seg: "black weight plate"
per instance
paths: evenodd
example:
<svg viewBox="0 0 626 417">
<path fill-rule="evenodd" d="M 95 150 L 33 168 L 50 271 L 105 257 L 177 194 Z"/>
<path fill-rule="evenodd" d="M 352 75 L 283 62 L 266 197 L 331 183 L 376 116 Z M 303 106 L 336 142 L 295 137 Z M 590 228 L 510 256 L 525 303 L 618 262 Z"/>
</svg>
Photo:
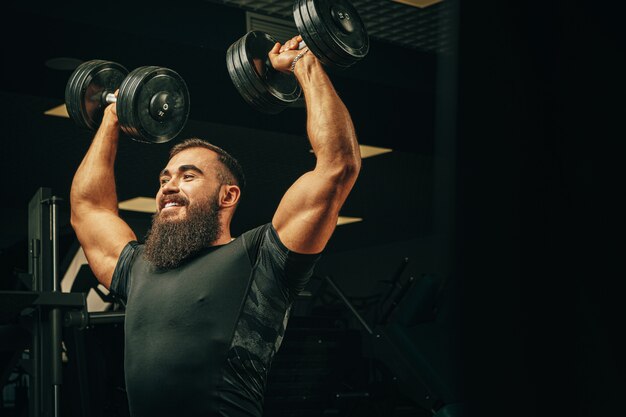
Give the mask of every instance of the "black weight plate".
<svg viewBox="0 0 626 417">
<path fill-rule="evenodd" d="M 266 114 L 277 114 L 285 108 L 299 96 L 300 92 L 299 86 L 294 78 L 290 80 L 288 75 L 279 73 L 273 69 L 267 60 L 267 54 L 273 46 L 275 41 L 262 32 L 249 32 L 237 42 L 233 56 L 233 62 L 245 89 L 251 97 L 256 109 Z M 277 80 L 287 81 L 283 83 L 273 83 Z"/>
<path fill-rule="evenodd" d="M 296 24 L 305 44 L 310 50 L 324 65 L 331 66 L 346 67 L 345 59 L 342 59 L 332 47 L 327 45 L 322 38 L 322 34 L 319 28 L 315 26 L 307 5 L 307 0 L 297 0 L 294 2 L 293 13 L 294 19 Z"/>
<path fill-rule="evenodd" d="M 104 101 L 105 93 L 114 93 L 119 87 L 128 73 L 127 69 L 118 63 L 102 60 L 91 60 L 83 63 L 76 68 L 71 75 L 66 85 L 65 92 L 65 104 L 70 117 L 78 126 L 91 130 L 95 130 L 99 127 L 104 113 L 104 108 L 109 104 Z"/>
<path fill-rule="evenodd" d="M 66 85 L 65 92 L 65 103 L 68 114 L 75 123 L 82 128 L 87 129 L 92 129 L 92 124 L 89 123 L 92 118 L 83 116 L 87 113 L 87 108 L 93 108 L 93 106 L 85 104 L 85 95 L 86 85 L 85 80 L 89 78 L 93 68 L 103 62 L 102 60 L 92 60 L 80 64 L 72 73 Z"/>
<path fill-rule="evenodd" d="M 359 58 L 352 55 L 351 50 L 344 45 L 333 35 L 332 31 L 338 29 L 332 21 L 330 27 L 324 19 L 320 11 L 325 10 L 326 3 L 318 4 L 318 1 L 305 0 L 307 10 L 312 18 L 310 23 L 316 26 L 321 38 L 320 41 L 324 45 L 337 56 L 336 61 L 332 64 L 338 67 L 345 68 L 355 63 Z M 327 55 L 330 56 L 328 51 Z"/>
<path fill-rule="evenodd" d="M 369 39 L 364 25 L 356 9 L 348 0 L 308 0 L 309 8 L 314 7 L 317 13 L 320 18 L 320 22 L 328 29 L 327 33 L 341 46 L 343 51 L 357 60 L 364 58 L 367 54 L 369 50 Z"/>
<path fill-rule="evenodd" d="M 299 10 L 304 18 L 303 22 L 309 31 L 307 34 L 315 33 L 313 40 L 315 41 L 314 45 L 321 49 L 319 53 L 320 59 L 325 65 L 330 65 L 341 68 L 347 68 L 358 60 L 348 52 L 342 44 L 337 42 L 332 36 L 318 13 L 315 2 L 308 0 L 300 0 L 301 6 Z"/>
<path fill-rule="evenodd" d="M 227 49 L 226 58 L 227 69 L 230 77 L 236 89 L 245 101 L 250 105 L 256 107 L 256 102 L 249 93 L 247 89 L 248 87 L 246 81 L 240 77 L 239 72 L 239 68 L 236 68 L 234 60 L 236 59 L 238 45 L 238 41 L 234 43 Z"/>
<path fill-rule="evenodd" d="M 284 74 L 273 69 L 267 55 L 274 45 L 276 41 L 266 34 L 261 32 L 254 31 L 248 33 L 241 41 L 238 49 L 241 68 L 253 88 L 258 94 L 259 100 L 267 105 L 262 110 L 267 113 L 274 114 L 281 111 L 292 103 L 300 96 L 301 90 L 293 74 Z"/>
<path fill-rule="evenodd" d="M 312 51 L 323 63 L 344 68 L 352 65 L 366 56 L 369 50 L 369 39 L 364 25 L 356 9 L 346 0 L 299 0 L 294 3 L 294 18 L 299 17 L 296 23 L 307 45 L 313 40 L 314 48 L 320 49 L 320 52 Z"/>
<path fill-rule="evenodd" d="M 179 74 L 168 68 L 153 66 L 145 66 L 133 70 L 126 78 L 120 87 L 118 95 L 118 115 L 121 129 L 129 136 L 137 141 L 151 143 L 161 143 L 169 141 L 178 135 L 186 125 L 190 108 L 190 99 L 186 84 Z"/>
<path fill-rule="evenodd" d="M 242 50 L 243 38 L 234 43 L 228 54 L 228 63 L 230 66 L 230 73 L 235 85 L 245 101 L 257 110 L 264 113 L 275 114 L 284 108 L 277 109 L 275 105 L 270 102 L 269 94 L 266 88 L 264 92 L 260 87 L 256 89 L 254 78 L 247 74 L 243 67 L 242 58 L 245 54 Z M 260 80 L 257 80 L 257 86 L 261 85 Z"/>
<path fill-rule="evenodd" d="M 227 64 L 230 76 L 237 89 L 247 102 L 261 112 L 269 114 L 277 114 L 299 98 L 301 94 L 301 88 L 292 74 L 287 74 L 274 70 L 267 55 L 277 41 L 265 33 L 258 31 L 250 31 L 231 46 L 227 52 Z"/>
<path fill-rule="evenodd" d="M 247 35 L 241 38 L 237 45 L 234 62 L 240 76 L 244 82 L 244 85 L 252 96 L 257 105 L 257 109 L 265 113 L 271 114 L 275 114 L 283 110 L 288 104 L 273 95 L 268 86 L 262 79 L 259 72 L 253 67 L 255 62 L 248 58 L 248 53 L 246 49 L 246 45 Z M 258 71 L 273 71 L 267 67 L 267 63 L 262 62 L 260 58 L 255 63 L 261 67 Z"/>
<path fill-rule="evenodd" d="M 134 111 L 134 107 L 137 103 L 134 102 L 138 87 L 143 77 L 147 72 L 148 67 L 141 67 L 132 71 L 123 82 L 118 93 L 117 109 L 117 113 L 121 129 L 130 137 L 141 142 L 149 142 L 141 138 L 139 131 L 139 121 Z"/>
<path fill-rule="evenodd" d="M 301 89 L 296 79 L 292 74 L 288 74 L 274 70 L 269 60 L 268 54 L 277 41 L 269 35 L 258 31 L 254 31 L 246 35 L 242 43 L 247 59 L 251 66 L 244 66 L 245 70 L 253 69 L 268 88 L 271 94 L 282 102 L 292 103 L 300 97 Z"/>
</svg>

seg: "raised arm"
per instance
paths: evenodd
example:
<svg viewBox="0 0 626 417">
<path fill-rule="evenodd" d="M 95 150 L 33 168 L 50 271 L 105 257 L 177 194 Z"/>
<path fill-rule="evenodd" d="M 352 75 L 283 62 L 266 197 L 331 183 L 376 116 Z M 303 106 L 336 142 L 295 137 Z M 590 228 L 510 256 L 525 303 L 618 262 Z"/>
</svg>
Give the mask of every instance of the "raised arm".
<svg viewBox="0 0 626 417">
<path fill-rule="evenodd" d="M 361 159 L 355 131 L 349 112 L 335 90 L 321 63 L 312 53 L 308 52 L 301 56 L 295 66 L 294 72 L 303 91 L 307 110 L 307 134 L 317 161 L 314 169 L 304 174 L 291 186 L 283 197 L 273 218 L 272 222 L 281 240 L 289 250 L 300 253 L 318 253 L 323 250 L 335 229 L 340 209 L 356 181 L 361 165 Z M 302 39 L 299 35 L 283 45 L 277 44 L 269 54 L 274 68 L 284 72 L 289 71 L 293 61 L 299 51 L 294 50 Z"/>
<path fill-rule="evenodd" d="M 102 122 L 87 152 L 74 176 L 70 193 L 71 223 L 92 270 L 99 282 L 109 289 L 114 270 L 121 251 L 128 242 L 137 239 L 132 230 L 118 215 L 118 204 L 115 185 L 114 170 L 114 163 L 118 145 L 119 131 L 118 119 L 115 110 L 115 104 L 111 104 L 105 110 Z"/>
</svg>

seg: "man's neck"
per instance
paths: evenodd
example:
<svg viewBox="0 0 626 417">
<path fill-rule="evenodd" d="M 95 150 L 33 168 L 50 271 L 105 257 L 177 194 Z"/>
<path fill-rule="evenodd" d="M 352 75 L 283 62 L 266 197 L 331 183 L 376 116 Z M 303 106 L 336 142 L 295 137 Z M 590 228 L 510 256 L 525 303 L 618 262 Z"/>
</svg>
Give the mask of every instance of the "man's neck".
<svg viewBox="0 0 626 417">
<path fill-rule="evenodd" d="M 223 229 L 223 233 L 220 234 L 220 237 L 211 245 L 214 246 L 223 245 L 232 242 L 234 239 L 231 235 L 229 227 L 224 227 Z"/>
</svg>

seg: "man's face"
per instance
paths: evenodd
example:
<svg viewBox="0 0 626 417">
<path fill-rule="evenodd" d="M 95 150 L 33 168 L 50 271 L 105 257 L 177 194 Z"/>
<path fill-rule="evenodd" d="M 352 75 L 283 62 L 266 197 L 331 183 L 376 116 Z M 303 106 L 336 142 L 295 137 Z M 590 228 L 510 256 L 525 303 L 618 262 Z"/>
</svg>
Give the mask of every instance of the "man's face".
<svg viewBox="0 0 626 417">
<path fill-rule="evenodd" d="M 174 156 L 159 175 L 160 187 L 156 196 L 157 214 L 159 221 L 180 221 L 187 218 L 190 206 L 200 205 L 207 202 L 211 198 L 215 198 L 215 194 L 219 192 L 220 184 L 218 177 L 219 162 L 216 153 L 208 149 L 199 147 L 185 149 Z"/>
<path fill-rule="evenodd" d="M 178 267 L 184 261 L 218 240 L 221 233 L 220 214 L 220 192 L 221 188 L 217 175 L 218 161 L 215 153 L 205 148 L 189 148 L 174 156 L 160 175 L 161 186 L 157 194 L 157 211 L 153 217 L 152 226 L 146 235 L 144 258 L 157 267 L 166 270 Z"/>
</svg>

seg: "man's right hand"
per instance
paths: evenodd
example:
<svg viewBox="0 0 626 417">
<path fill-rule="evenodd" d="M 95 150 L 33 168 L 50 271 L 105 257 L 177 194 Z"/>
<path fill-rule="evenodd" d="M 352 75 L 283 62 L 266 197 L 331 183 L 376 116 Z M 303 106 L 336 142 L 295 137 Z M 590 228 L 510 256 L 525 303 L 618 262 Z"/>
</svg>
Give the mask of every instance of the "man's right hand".
<svg viewBox="0 0 626 417">
<path fill-rule="evenodd" d="M 291 69 L 293 61 L 299 54 L 304 52 L 304 47 L 302 51 L 298 49 L 299 43 L 303 41 L 302 36 L 298 35 L 285 42 L 285 44 L 276 43 L 268 55 L 273 68 L 278 71 L 285 73 L 291 73 Z M 302 57 L 303 59 L 314 60 L 318 59 L 310 52 Z"/>
<path fill-rule="evenodd" d="M 105 123 L 117 125 L 119 124 L 117 113 L 116 102 L 109 104 L 105 107 L 103 117 L 102 123 Z M 114 94 L 117 99 L 119 88 Z"/>
</svg>

